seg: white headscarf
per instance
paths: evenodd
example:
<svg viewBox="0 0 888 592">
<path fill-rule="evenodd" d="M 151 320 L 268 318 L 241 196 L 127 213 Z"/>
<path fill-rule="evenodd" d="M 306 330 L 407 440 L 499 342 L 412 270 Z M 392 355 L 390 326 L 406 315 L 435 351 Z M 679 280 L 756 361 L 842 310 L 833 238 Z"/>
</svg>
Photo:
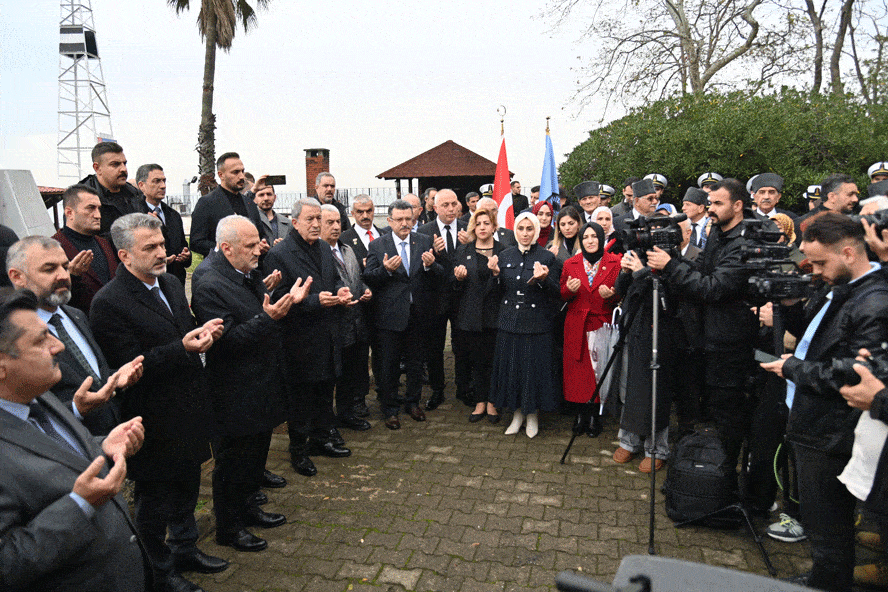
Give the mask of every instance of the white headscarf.
<svg viewBox="0 0 888 592">
<path fill-rule="evenodd" d="M 525 219 L 530 220 L 534 228 L 534 236 L 529 246 L 525 247 L 518 241 L 518 248 L 523 252 L 529 250 L 532 245 L 536 243 L 540 235 L 540 222 L 536 215 L 528 211 L 524 211 L 515 218 L 513 228 L 517 229 L 518 223 Z"/>
<path fill-rule="evenodd" d="M 613 222 L 613 215 L 610 209 L 606 206 L 599 206 L 592 212 L 591 217 L 592 221 L 597 223 L 597 217 L 600 212 L 605 211 L 611 213 L 611 225 L 610 232 L 606 235 L 608 236 L 612 233 L 614 229 Z"/>
</svg>

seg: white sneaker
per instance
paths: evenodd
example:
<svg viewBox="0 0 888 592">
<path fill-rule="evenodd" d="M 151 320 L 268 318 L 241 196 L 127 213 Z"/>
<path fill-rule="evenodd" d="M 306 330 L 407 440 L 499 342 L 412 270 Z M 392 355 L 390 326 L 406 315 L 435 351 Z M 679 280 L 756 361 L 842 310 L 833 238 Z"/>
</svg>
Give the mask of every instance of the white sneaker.
<svg viewBox="0 0 888 592">
<path fill-rule="evenodd" d="M 806 539 L 807 537 L 801 524 L 795 519 L 784 513 L 780 513 L 779 517 L 779 521 L 769 526 L 765 531 L 767 535 L 775 539 L 786 542 L 798 542 Z"/>
</svg>

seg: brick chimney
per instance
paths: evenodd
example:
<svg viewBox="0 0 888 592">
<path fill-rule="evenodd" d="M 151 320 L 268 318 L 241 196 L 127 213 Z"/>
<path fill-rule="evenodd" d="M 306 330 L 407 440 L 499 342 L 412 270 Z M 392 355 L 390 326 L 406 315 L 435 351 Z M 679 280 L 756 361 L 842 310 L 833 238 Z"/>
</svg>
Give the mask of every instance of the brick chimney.
<svg viewBox="0 0 888 592">
<path fill-rule="evenodd" d="M 320 172 L 330 172 L 329 159 L 329 149 L 319 148 L 305 149 L 306 157 L 306 178 L 307 196 L 312 197 L 317 197 L 315 187 L 316 177 Z"/>
</svg>

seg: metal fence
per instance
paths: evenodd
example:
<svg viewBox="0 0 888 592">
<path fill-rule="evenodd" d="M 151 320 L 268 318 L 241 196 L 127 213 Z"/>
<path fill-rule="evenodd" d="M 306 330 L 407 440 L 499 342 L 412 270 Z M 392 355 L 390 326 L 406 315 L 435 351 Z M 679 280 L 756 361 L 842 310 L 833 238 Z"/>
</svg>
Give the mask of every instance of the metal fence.
<svg viewBox="0 0 888 592">
<path fill-rule="evenodd" d="M 376 187 L 374 188 L 356 188 L 340 189 L 336 191 L 336 199 L 346 207 L 350 207 L 352 199 L 356 196 L 362 194 L 370 195 L 374 203 L 375 215 L 383 217 L 387 215 L 389 204 L 397 198 L 397 190 L 393 187 Z M 166 195 L 166 203 L 184 215 L 190 215 L 200 196 L 194 195 Z M 307 196 L 306 192 L 278 192 L 274 208 L 277 212 L 288 215 L 292 209 L 293 204 L 298 200 Z"/>
</svg>

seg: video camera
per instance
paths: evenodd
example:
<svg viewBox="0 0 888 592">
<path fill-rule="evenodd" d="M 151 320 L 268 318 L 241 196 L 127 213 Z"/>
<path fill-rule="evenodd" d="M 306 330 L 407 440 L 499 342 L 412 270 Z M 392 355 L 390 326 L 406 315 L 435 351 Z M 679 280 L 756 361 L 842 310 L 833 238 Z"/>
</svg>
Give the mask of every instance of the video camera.
<svg viewBox="0 0 888 592">
<path fill-rule="evenodd" d="M 677 247 L 683 242 L 683 230 L 677 223 L 687 219 L 685 213 L 673 216 L 658 216 L 650 217 L 640 216 L 636 219 L 628 221 L 626 229 L 615 232 L 615 243 L 610 251 L 617 253 L 625 253 L 629 251 L 637 251 L 641 261 L 645 261 L 645 251 L 658 247 L 674 256 L 678 251 Z"/>
<path fill-rule="evenodd" d="M 808 297 L 813 290 L 813 276 L 804 274 L 795 262 L 790 258 L 794 247 L 790 244 L 779 243 L 780 239 L 785 236 L 781 231 L 766 228 L 763 220 L 747 219 L 743 221 L 744 227 L 742 234 L 750 243 L 741 247 L 741 260 L 745 267 L 755 272 L 749 277 L 749 296 L 756 303 Z"/>
<path fill-rule="evenodd" d="M 866 220 L 869 224 L 874 225 L 877 235 L 881 235 L 882 231 L 888 228 L 888 209 L 884 209 L 875 212 L 869 215 L 860 215 L 850 216 L 855 222 L 859 222 L 862 220 Z"/>
<path fill-rule="evenodd" d="M 871 356 L 864 361 L 851 358 L 834 359 L 831 366 L 833 386 L 837 389 L 844 385 L 854 386 L 860 383 L 861 378 L 853 368 L 853 364 L 860 364 L 867 368 L 878 378 L 883 381 L 888 380 L 888 342 L 884 342 L 877 348 L 869 348 Z"/>
</svg>

